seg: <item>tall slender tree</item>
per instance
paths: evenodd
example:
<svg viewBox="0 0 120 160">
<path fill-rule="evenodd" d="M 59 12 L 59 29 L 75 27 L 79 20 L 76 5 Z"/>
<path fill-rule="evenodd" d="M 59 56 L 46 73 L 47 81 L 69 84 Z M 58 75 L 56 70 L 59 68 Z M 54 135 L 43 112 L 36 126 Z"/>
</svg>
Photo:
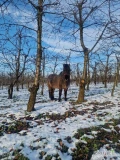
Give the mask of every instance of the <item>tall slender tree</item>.
<svg viewBox="0 0 120 160">
<path fill-rule="evenodd" d="M 34 84 L 29 90 L 30 91 L 30 95 L 27 107 L 27 111 L 31 112 L 32 111 L 34 110 L 34 107 L 36 99 L 37 92 L 39 88 L 40 71 L 41 67 L 42 53 L 42 24 L 43 8 L 43 0 L 38 0 L 38 5 L 36 5 L 30 0 L 27 1 L 37 10 L 37 49 L 36 64 L 36 71 L 35 75 Z"/>
<path fill-rule="evenodd" d="M 24 34 L 23 32 L 24 28 L 19 28 L 13 36 L 8 35 L 4 35 L 4 45 L 2 45 L 1 50 L 4 59 L 4 63 L 7 67 L 8 73 L 9 73 L 10 81 L 8 89 L 8 98 L 11 99 L 12 99 L 13 93 L 13 88 L 16 84 L 18 91 L 18 82 L 20 78 L 24 72 L 25 71 L 28 58 L 29 53 L 30 49 L 26 50 L 22 49 L 24 48 L 25 39 Z M 24 40 L 24 44 L 23 42 Z M 25 53 L 26 52 L 28 53 Z"/>
<path fill-rule="evenodd" d="M 36 99 L 37 92 L 39 88 L 40 73 L 41 69 L 42 55 L 42 30 L 43 16 L 45 13 L 44 9 L 50 6 L 53 6 L 58 4 L 58 1 L 53 1 L 55 2 L 47 1 L 49 2 L 45 4 L 45 1 L 43 0 L 38 0 L 37 5 L 31 0 L 28 0 L 28 1 L 36 11 L 37 13 L 37 48 L 36 63 L 36 69 L 34 82 L 33 86 L 29 89 L 30 93 L 29 101 L 28 102 L 27 107 L 27 111 L 30 112 L 34 110 L 34 107 Z"/>
<path fill-rule="evenodd" d="M 66 1 L 68 5 L 67 9 L 63 14 L 65 19 L 71 23 L 74 24 L 74 32 L 72 33 L 74 36 L 79 35 L 79 37 L 80 45 L 82 49 L 80 52 L 83 52 L 84 56 L 83 72 L 82 76 L 80 80 L 79 87 L 79 92 L 77 102 L 84 102 L 85 88 L 85 86 L 87 82 L 87 71 L 89 56 L 90 52 L 94 52 L 93 51 L 101 39 L 109 23 L 109 19 L 106 15 L 106 13 L 102 12 L 102 6 L 105 7 L 107 3 L 107 1 L 103 0 L 99 2 L 94 0 L 90 1 L 84 0 L 76 1 L 70 4 L 71 3 L 66 0 Z M 88 30 L 88 28 L 96 30 L 95 32 L 92 32 L 96 35 L 94 39 L 94 43 L 89 48 L 88 46 L 86 38 L 85 38 L 87 34 L 86 33 L 87 29 Z M 89 36 L 88 37 L 89 39 Z"/>
</svg>

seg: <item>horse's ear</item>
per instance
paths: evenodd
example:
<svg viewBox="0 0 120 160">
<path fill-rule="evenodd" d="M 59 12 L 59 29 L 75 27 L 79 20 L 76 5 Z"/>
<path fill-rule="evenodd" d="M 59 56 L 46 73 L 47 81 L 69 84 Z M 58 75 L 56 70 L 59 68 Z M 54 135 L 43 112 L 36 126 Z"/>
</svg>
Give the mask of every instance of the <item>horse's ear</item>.
<svg viewBox="0 0 120 160">
<path fill-rule="evenodd" d="M 70 70 L 70 65 L 71 64 L 63 64 L 63 69 L 66 68 L 68 68 L 68 66 Z"/>
<path fill-rule="evenodd" d="M 63 69 L 66 68 L 66 64 L 63 64 Z"/>
<path fill-rule="evenodd" d="M 70 66 L 70 64 L 63 64 L 63 67 L 67 65 Z"/>
</svg>

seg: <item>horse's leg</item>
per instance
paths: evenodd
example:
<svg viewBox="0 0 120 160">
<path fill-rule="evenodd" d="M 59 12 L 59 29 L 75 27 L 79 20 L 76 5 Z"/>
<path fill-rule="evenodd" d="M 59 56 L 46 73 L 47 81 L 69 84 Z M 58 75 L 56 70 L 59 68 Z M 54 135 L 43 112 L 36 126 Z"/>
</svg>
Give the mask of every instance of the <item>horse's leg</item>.
<svg viewBox="0 0 120 160">
<path fill-rule="evenodd" d="M 62 89 L 59 89 L 59 101 L 61 101 Z"/>
<path fill-rule="evenodd" d="M 53 88 L 49 88 L 49 98 L 52 100 L 54 100 L 54 89 Z"/>
<path fill-rule="evenodd" d="M 49 87 L 49 97 L 51 100 L 51 89 Z"/>
<path fill-rule="evenodd" d="M 54 100 L 54 89 L 52 87 L 51 92 L 51 100 Z"/>
<path fill-rule="evenodd" d="M 67 100 L 67 89 L 64 89 L 64 96 L 66 102 Z"/>
</svg>

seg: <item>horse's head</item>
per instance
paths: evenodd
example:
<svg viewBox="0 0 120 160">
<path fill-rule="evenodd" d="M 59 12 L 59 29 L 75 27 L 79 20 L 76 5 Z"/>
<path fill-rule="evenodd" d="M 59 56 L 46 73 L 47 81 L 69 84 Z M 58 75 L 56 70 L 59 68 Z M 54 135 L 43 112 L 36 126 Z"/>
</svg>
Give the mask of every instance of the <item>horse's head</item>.
<svg viewBox="0 0 120 160">
<path fill-rule="evenodd" d="M 67 73 L 65 74 L 70 74 L 70 70 L 71 72 L 70 68 L 70 64 L 63 64 L 63 72 Z"/>
<path fill-rule="evenodd" d="M 70 64 L 63 64 L 63 73 L 65 77 L 66 80 L 68 80 L 70 76 L 70 70 L 71 72 L 70 68 Z"/>
</svg>

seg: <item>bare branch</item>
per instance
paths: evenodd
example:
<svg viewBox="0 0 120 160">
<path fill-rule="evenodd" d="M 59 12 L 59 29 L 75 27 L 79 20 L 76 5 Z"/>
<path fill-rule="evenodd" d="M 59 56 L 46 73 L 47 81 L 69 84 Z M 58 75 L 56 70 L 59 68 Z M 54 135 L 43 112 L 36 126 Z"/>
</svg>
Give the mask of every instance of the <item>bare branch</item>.
<svg viewBox="0 0 120 160">
<path fill-rule="evenodd" d="M 33 6 L 33 7 L 37 9 L 37 6 L 30 0 L 27 1 Z"/>
<path fill-rule="evenodd" d="M 105 26 L 102 32 L 98 38 L 96 42 L 93 46 L 89 51 L 89 53 L 93 51 L 93 50 L 101 39 L 109 23 L 109 21 Z"/>
<path fill-rule="evenodd" d="M 1 5 L 0 3 L 0 7 L 1 7 L 9 0 L 5 0 Z"/>
</svg>

